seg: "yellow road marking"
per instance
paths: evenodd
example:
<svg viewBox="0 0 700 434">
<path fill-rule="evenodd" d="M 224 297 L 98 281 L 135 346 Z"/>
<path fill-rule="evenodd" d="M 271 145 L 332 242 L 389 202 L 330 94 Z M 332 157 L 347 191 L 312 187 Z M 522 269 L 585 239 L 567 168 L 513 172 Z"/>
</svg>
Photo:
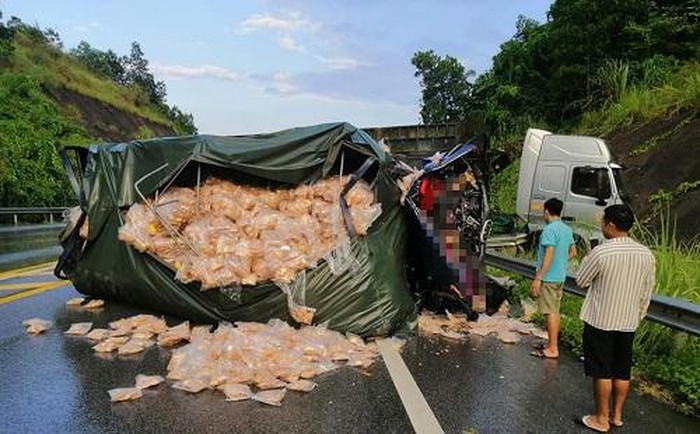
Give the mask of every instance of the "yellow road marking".
<svg viewBox="0 0 700 434">
<path fill-rule="evenodd" d="M 40 286 L 45 283 L 52 283 L 56 281 L 54 280 L 48 282 L 24 282 L 20 283 L 0 284 L 0 291 L 7 291 L 27 289 L 31 289 Z"/>
<path fill-rule="evenodd" d="M 25 276 L 33 273 L 46 271 L 54 267 L 56 262 L 50 262 L 21 268 L 17 269 L 0 272 L 0 280 L 5 280 L 7 279 Z"/>
<path fill-rule="evenodd" d="M 21 292 L 4 297 L 0 297 L 0 305 L 4 304 L 41 293 L 47 291 L 59 288 L 70 284 L 70 281 L 53 281 L 44 283 L 38 286 L 33 289 Z"/>
</svg>

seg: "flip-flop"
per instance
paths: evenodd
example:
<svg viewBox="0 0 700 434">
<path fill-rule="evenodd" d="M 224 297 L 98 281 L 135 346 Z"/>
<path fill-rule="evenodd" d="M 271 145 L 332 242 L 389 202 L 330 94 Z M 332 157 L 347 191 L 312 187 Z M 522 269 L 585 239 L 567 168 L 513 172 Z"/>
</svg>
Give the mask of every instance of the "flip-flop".
<svg viewBox="0 0 700 434">
<path fill-rule="evenodd" d="M 608 420 L 610 424 L 611 425 L 615 427 L 622 427 L 624 424 L 624 422 L 622 421 L 616 423 L 612 418 Z"/>
<path fill-rule="evenodd" d="M 582 417 L 581 422 L 585 427 L 594 431 L 602 433 L 606 433 L 609 432 L 609 428 L 608 430 L 604 430 L 596 427 L 590 424 L 589 419 L 593 417 L 592 415 L 586 415 Z"/>
<path fill-rule="evenodd" d="M 557 359 L 560 357 L 556 356 L 549 356 L 545 354 L 544 350 L 536 350 L 531 352 L 530 351 L 530 355 L 535 357 L 547 359 Z"/>
</svg>

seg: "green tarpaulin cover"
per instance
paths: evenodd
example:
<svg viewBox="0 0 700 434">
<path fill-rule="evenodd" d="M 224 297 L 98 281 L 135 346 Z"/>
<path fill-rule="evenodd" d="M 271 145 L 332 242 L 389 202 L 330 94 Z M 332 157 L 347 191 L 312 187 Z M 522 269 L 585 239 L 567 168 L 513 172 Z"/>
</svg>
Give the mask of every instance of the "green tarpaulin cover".
<svg viewBox="0 0 700 434">
<path fill-rule="evenodd" d="M 175 272 L 149 254 L 139 252 L 118 239 L 118 229 L 129 206 L 142 200 L 138 192 L 147 197 L 162 191 L 174 180 L 174 185 L 194 186 L 210 175 L 227 178 L 235 182 L 277 187 L 307 184 L 338 173 L 343 165 L 343 174 L 352 173 L 369 159 L 375 163 L 368 173 L 383 211 L 366 236 L 352 238 L 351 247 L 357 266 L 341 274 L 333 274 L 325 260 L 306 272 L 306 305 L 316 309 L 314 323 L 328 322 L 332 329 L 366 335 L 382 335 L 408 328 L 415 320 L 414 301 L 405 283 L 406 223 L 399 201 L 399 191 L 388 175 L 393 160 L 367 133 L 347 123 L 334 123 L 287 130 L 269 134 L 227 137 L 203 135 L 95 145 L 90 147 L 84 159 L 85 166 L 78 190 L 82 190 L 89 228 L 87 241 L 72 245 L 64 241 L 65 251 L 57 271 L 69 278 L 80 292 L 87 295 L 122 301 L 140 307 L 197 321 L 266 321 L 272 318 L 289 319 L 285 294 L 273 283 L 202 291 L 197 283 L 184 284 L 174 279 Z"/>
</svg>

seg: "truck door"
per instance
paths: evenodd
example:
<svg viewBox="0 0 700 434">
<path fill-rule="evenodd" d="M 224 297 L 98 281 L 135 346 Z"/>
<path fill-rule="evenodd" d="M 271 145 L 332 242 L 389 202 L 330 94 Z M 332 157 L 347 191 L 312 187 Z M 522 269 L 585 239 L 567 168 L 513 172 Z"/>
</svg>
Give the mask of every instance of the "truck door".
<svg viewBox="0 0 700 434">
<path fill-rule="evenodd" d="M 537 170 L 535 182 L 533 188 L 532 196 L 530 204 L 530 221 L 539 223 L 543 222 L 543 206 L 545 201 L 551 198 L 557 198 L 563 201 L 565 199 L 566 191 L 567 169 L 566 165 L 559 163 L 543 163 Z"/>
<path fill-rule="evenodd" d="M 605 206 L 612 204 L 612 197 L 610 171 L 608 167 L 577 166 L 573 164 L 571 172 L 569 185 L 563 211 L 562 219 L 594 230 L 598 228 Z"/>
</svg>

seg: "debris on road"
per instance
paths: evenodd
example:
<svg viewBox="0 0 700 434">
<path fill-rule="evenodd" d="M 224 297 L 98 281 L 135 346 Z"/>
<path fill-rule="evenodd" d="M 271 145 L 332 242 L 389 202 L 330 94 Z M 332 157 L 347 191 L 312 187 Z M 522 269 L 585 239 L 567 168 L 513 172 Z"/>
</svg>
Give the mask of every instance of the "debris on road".
<svg viewBox="0 0 700 434">
<path fill-rule="evenodd" d="M 190 322 L 186 321 L 176 326 L 169 328 L 158 336 L 158 345 L 162 347 L 170 347 L 190 340 L 190 330 L 189 323 Z"/>
<path fill-rule="evenodd" d="M 286 393 L 286 389 L 277 389 L 271 390 L 261 391 L 253 395 L 252 399 L 265 404 L 273 406 L 281 406 L 282 401 Z"/>
<path fill-rule="evenodd" d="M 79 336 L 84 336 L 88 334 L 92 328 L 93 324 L 92 322 L 84 322 L 80 323 L 75 323 L 71 325 L 69 329 L 65 333 L 66 335 Z"/>
<path fill-rule="evenodd" d="M 81 297 L 70 298 L 66 303 L 66 305 L 70 307 L 77 307 L 82 305 L 82 304 L 85 300 L 85 298 Z"/>
<path fill-rule="evenodd" d="M 87 304 L 83 305 L 84 308 L 89 309 L 99 309 L 103 308 L 105 304 L 104 300 L 100 299 L 92 299 L 94 300 L 90 300 Z"/>
<path fill-rule="evenodd" d="M 165 381 L 163 377 L 159 375 L 150 375 L 137 374 L 135 381 L 135 387 L 141 389 L 153 387 Z"/>
<path fill-rule="evenodd" d="M 173 381 L 172 387 L 191 393 L 198 393 L 206 389 L 223 391 L 228 401 L 253 399 L 269 405 L 280 406 L 286 391 L 310 392 L 318 385 L 310 379 L 346 365 L 366 369 L 370 367 L 379 353 L 376 343 L 366 343 L 358 336 L 350 333 L 344 334 L 328 329 L 326 325 L 307 326 L 297 329 L 278 319 L 273 319 L 266 324 L 249 322 L 222 323 L 212 333 L 209 326 L 190 327 L 187 321 L 168 329 L 164 319 L 149 315 L 137 315 L 110 322 L 111 330 L 95 328 L 85 337 L 101 341 L 93 347 L 97 354 L 116 352 L 120 355 L 138 353 L 158 342 L 160 346 L 182 345 L 174 349 L 167 367 L 167 379 Z M 138 375 L 136 379 L 136 389 L 150 387 L 164 381 L 163 377 Z M 138 398 L 137 394 L 128 387 L 114 392 L 113 402 Z M 405 341 L 391 337 L 390 343 L 400 349 Z"/>
<path fill-rule="evenodd" d="M 33 318 L 28 320 L 23 321 L 22 325 L 26 328 L 26 332 L 32 335 L 36 335 L 41 334 L 45 332 L 50 328 L 51 328 L 53 323 L 51 321 L 45 320 L 38 318 Z"/>
<path fill-rule="evenodd" d="M 129 338 L 125 336 L 112 336 L 114 337 L 109 337 L 92 347 L 95 352 L 102 353 L 108 353 L 116 350 L 127 342 Z"/>
<path fill-rule="evenodd" d="M 472 334 L 483 337 L 495 334 L 502 343 L 513 344 L 519 342 L 521 336 L 533 335 L 539 338 L 546 337 L 546 332 L 533 324 L 526 323 L 514 318 L 509 318 L 505 313 L 500 312 L 490 316 L 481 314 L 476 322 L 469 322 L 464 314 L 452 314 L 448 312 L 445 316 L 426 311 L 419 316 L 419 332 L 427 336 L 440 336 L 456 340 L 466 339 L 468 334 Z"/>
<path fill-rule="evenodd" d="M 107 329 L 99 328 L 95 328 L 90 331 L 85 337 L 89 339 L 90 340 L 97 341 L 101 341 L 111 336 L 111 331 Z"/>
<path fill-rule="evenodd" d="M 240 401 L 244 400 L 251 399 L 253 395 L 253 393 L 248 385 L 235 383 L 231 384 L 227 383 L 222 386 L 221 389 L 226 396 L 226 401 Z"/>
<path fill-rule="evenodd" d="M 142 389 L 135 387 L 128 388 L 117 388 L 109 390 L 108 393 L 110 397 L 111 402 L 119 402 L 138 399 L 142 397 L 143 395 Z"/>
<path fill-rule="evenodd" d="M 310 392 L 317 387 L 317 383 L 309 380 L 301 379 L 290 383 L 286 385 L 287 389 L 289 390 L 301 392 Z"/>
</svg>

